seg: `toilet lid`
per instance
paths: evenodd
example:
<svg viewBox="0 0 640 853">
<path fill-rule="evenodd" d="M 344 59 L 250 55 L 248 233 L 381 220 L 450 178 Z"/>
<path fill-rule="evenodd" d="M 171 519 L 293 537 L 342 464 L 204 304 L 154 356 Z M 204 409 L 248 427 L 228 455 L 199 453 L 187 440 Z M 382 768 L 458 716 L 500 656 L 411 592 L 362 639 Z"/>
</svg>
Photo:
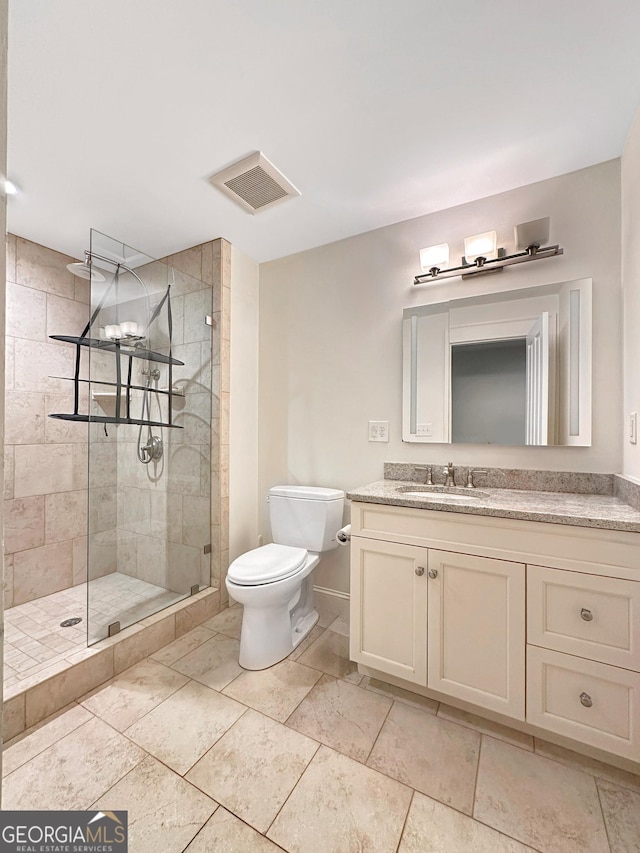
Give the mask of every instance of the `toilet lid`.
<svg viewBox="0 0 640 853">
<path fill-rule="evenodd" d="M 268 544 L 245 553 L 232 562 L 228 571 L 228 579 L 240 585 L 257 585 L 277 581 L 296 573 L 305 563 L 308 551 L 306 549 L 276 544 Z"/>
</svg>

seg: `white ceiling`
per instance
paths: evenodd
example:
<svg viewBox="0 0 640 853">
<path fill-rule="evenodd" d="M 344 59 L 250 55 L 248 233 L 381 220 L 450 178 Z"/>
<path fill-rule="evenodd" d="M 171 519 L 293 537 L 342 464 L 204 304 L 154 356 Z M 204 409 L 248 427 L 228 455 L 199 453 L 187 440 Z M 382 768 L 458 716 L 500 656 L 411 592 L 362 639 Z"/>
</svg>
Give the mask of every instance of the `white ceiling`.
<svg viewBox="0 0 640 853">
<path fill-rule="evenodd" d="M 261 262 L 620 156 L 640 95 L 640 3 L 629 0 L 514 0 L 210 0 L 10 0 L 9 59 L 9 175 L 24 191 L 8 205 L 11 232 L 79 257 L 92 226 L 158 257 L 221 235 Z M 208 184 L 208 175 L 255 150 L 261 150 L 302 191 L 302 196 L 253 217 Z"/>
</svg>

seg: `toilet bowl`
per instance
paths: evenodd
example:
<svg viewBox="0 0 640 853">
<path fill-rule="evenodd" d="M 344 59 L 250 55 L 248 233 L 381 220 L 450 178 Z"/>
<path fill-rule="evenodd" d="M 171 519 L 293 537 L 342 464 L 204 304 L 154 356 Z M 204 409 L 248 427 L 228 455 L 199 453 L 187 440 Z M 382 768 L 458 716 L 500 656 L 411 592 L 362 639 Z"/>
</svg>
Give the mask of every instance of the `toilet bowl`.
<svg viewBox="0 0 640 853">
<path fill-rule="evenodd" d="M 320 554 L 337 546 L 336 533 L 342 522 L 344 493 L 338 490 L 313 487 L 282 486 L 271 489 L 268 497 L 274 542 L 240 555 L 229 567 L 226 584 L 229 595 L 244 606 L 241 633 L 239 663 L 244 669 L 255 670 L 267 668 L 287 657 L 308 634 L 318 621 L 318 614 L 314 607 L 312 572 L 320 561 Z"/>
</svg>

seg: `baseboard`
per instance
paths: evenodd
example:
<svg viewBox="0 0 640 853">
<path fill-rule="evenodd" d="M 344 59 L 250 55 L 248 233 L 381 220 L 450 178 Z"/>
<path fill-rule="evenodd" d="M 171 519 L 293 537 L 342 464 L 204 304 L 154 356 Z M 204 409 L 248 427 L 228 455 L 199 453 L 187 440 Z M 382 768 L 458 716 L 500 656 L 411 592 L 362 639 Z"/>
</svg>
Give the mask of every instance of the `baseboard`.
<svg viewBox="0 0 640 853">
<path fill-rule="evenodd" d="M 321 613 L 330 613 L 348 620 L 349 614 L 349 605 L 350 597 L 348 593 L 317 586 L 314 586 L 314 597 L 315 605 Z"/>
</svg>

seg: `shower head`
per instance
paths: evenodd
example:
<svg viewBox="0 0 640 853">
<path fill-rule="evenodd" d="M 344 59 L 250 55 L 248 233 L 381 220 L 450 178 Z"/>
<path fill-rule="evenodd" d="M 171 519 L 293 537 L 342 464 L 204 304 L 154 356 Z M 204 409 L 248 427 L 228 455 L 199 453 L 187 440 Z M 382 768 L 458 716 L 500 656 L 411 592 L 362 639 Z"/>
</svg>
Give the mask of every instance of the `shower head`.
<svg viewBox="0 0 640 853">
<path fill-rule="evenodd" d="M 66 268 L 76 276 L 86 280 L 90 280 L 98 282 L 103 282 L 106 280 L 103 275 L 85 261 L 86 262 L 76 262 L 68 264 Z"/>
</svg>

